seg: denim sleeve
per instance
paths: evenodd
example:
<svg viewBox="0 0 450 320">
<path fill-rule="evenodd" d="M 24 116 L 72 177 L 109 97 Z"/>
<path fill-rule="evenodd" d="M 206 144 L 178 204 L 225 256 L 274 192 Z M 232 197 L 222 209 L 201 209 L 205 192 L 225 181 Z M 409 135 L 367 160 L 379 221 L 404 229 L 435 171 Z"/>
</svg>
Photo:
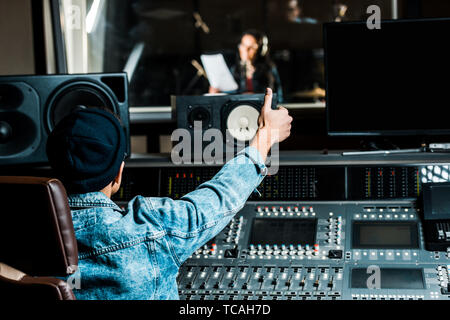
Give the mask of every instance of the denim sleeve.
<svg viewBox="0 0 450 320">
<path fill-rule="evenodd" d="M 172 247 L 172 253 L 176 262 L 180 265 L 200 247 L 215 236 L 229 223 L 232 218 L 244 205 L 250 195 L 261 182 L 266 174 L 267 169 L 258 150 L 252 147 L 247 147 L 234 158 L 224 165 L 220 171 L 210 180 L 202 184 L 195 190 L 185 195 L 179 200 L 173 200 L 169 198 L 147 198 L 156 214 L 159 221 L 167 233 L 169 241 Z"/>
</svg>

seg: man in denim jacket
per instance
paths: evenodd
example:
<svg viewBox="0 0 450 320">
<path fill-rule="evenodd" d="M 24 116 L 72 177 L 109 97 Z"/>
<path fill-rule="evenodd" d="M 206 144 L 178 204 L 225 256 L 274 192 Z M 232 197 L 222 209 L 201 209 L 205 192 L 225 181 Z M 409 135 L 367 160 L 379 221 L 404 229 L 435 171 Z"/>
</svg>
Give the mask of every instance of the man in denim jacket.
<svg viewBox="0 0 450 320">
<path fill-rule="evenodd" d="M 125 138 L 119 122 L 113 115 L 105 111 L 93 108 L 75 112 L 61 121 L 49 136 L 47 147 L 47 153 L 51 165 L 67 189 L 79 251 L 80 290 L 74 290 L 77 299 L 179 299 L 176 280 L 179 267 L 197 249 L 220 232 L 243 206 L 252 192 L 261 182 L 267 170 L 264 164 L 268 152 L 273 144 L 289 137 L 292 119 L 285 108 L 271 110 L 272 91 L 268 89 L 259 121 L 260 127 L 251 145 L 230 161 L 209 181 L 202 184 L 194 191 L 177 200 L 166 198 L 149 198 L 138 196 L 131 200 L 123 211 L 111 200 L 111 196 L 119 190 L 124 164 Z"/>
</svg>

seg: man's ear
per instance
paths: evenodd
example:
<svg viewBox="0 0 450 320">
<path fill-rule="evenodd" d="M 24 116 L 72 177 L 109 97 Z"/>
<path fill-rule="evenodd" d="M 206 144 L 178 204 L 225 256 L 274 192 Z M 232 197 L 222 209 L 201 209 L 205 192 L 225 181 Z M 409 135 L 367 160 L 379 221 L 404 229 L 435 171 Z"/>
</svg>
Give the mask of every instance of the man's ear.
<svg viewBox="0 0 450 320">
<path fill-rule="evenodd" d="M 113 182 L 113 186 L 115 184 L 118 184 L 120 186 L 122 178 L 123 171 L 125 163 L 123 161 L 120 167 L 119 171 Z"/>
</svg>

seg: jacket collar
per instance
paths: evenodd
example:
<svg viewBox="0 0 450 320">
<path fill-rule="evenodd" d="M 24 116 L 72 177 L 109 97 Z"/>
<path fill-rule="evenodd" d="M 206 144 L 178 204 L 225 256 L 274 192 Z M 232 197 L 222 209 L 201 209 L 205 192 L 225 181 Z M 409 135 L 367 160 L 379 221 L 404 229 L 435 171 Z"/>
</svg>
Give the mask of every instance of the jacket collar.
<svg viewBox="0 0 450 320">
<path fill-rule="evenodd" d="M 102 192 L 90 192 L 92 193 L 78 194 L 74 194 L 68 195 L 68 202 L 71 209 L 77 210 L 86 208 L 99 207 L 104 207 L 111 208 L 118 211 L 122 212 L 123 210 L 115 203 Z"/>
</svg>

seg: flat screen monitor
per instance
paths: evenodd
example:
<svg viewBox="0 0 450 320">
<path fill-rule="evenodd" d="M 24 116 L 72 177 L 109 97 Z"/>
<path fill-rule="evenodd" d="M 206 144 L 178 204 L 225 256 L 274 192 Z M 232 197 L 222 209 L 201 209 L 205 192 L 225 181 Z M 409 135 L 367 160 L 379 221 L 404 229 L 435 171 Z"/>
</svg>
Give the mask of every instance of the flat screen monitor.
<svg viewBox="0 0 450 320">
<path fill-rule="evenodd" d="M 445 115 L 450 107 L 450 19 L 439 19 L 381 21 L 380 29 L 368 29 L 366 22 L 329 23 L 324 25 L 324 44 L 325 56 L 327 129 L 329 135 L 351 135 L 360 136 L 381 135 L 385 136 L 406 135 L 426 136 L 431 135 L 450 134 L 450 119 Z"/>
<path fill-rule="evenodd" d="M 291 244 L 296 245 L 314 245 L 316 240 L 317 219 L 283 219 L 261 218 L 256 218 L 253 222 L 252 230 L 249 244 L 274 245 L 287 245 Z"/>
</svg>

